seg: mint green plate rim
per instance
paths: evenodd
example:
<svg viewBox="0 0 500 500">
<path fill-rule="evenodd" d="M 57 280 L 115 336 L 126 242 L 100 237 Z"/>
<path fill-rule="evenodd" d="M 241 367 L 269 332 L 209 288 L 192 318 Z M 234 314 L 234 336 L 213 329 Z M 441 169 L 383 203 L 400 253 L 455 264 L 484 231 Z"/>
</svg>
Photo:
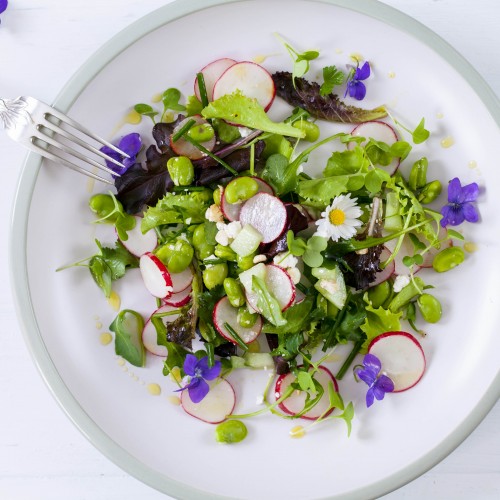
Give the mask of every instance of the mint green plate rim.
<svg viewBox="0 0 500 500">
<path fill-rule="evenodd" d="M 70 419 L 89 441 L 103 454 L 126 472 L 152 487 L 175 498 L 186 499 L 221 499 L 226 497 L 208 493 L 166 477 L 142 463 L 109 437 L 91 418 L 77 402 L 58 372 L 43 341 L 34 312 L 30 293 L 27 268 L 27 230 L 30 205 L 41 161 L 40 156 L 30 153 L 27 157 L 19 180 L 11 219 L 10 240 L 10 265 L 15 305 L 24 338 L 35 364 L 52 394 Z M 169 22 L 199 10 L 219 5 L 238 2 L 238 0 L 176 0 L 143 17 L 120 32 L 98 50 L 72 77 L 54 101 L 54 106 L 64 112 L 68 110 L 88 84 L 107 64 L 141 37 Z M 305 0 L 313 3 L 325 3 L 349 9 L 369 16 L 404 31 L 432 49 L 451 64 L 454 68 L 468 83 L 482 101 L 496 123 L 500 128 L 500 100 L 474 68 L 451 46 L 435 33 L 407 15 L 375 0 Z M 355 488 L 348 494 L 341 497 L 346 500 L 379 497 L 404 485 L 424 473 L 445 458 L 474 430 L 500 398 L 500 371 L 494 379 L 478 404 L 455 431 L 424 456 L 400 471 L 364 488 Z M 335 495 L 327 498 L 339 498 Z"/>
</svg>

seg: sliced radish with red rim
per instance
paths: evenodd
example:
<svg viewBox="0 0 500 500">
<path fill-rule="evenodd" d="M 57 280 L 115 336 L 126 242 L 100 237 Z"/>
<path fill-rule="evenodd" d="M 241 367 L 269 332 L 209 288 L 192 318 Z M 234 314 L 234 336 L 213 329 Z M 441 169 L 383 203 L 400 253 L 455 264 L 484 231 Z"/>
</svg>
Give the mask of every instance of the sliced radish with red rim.
<svg viewBox="0 0 500 500">
<path fill-rule="evenodd" d="M 179 156 L 185 156 L 193 160 L 198 160 L 206 155 L 197 147 L 183 137 L 179 138 L 177 141 L 173 141 L 172 138 L 178 132 L 191 120 L 195 120 L 195 124 L 193 126 L 208 124 L 208 122 L 202 117 L 197 115 L 188 117 L 181 121 L 174 129 L 170 141 L 172 150 Z M 216 142 L 215 134 L 210 140 L 201 143 L 202 146 L 210 152 L 214 149 Z"/>
<path fill-rule="evenodd" d="M 142 255 L 139 260 L 139 266 L 142 278 L 147 290 L 154 296 L 158 298 L 163 299 L 169 296 L 173 293 L 172 281 L 171 276 L 168 270 L 158 257 L 149 252 Z"/>
<path fill-rule="evenodd" d="M 246 344 L 253 342 L 259 335 L 261 331 L 263 322 L 259 315 L 253 327 L 243 327 L 238 322 L 238 309 L 232 306 L 227 297 L 222 297 L 217 303 L 213 311 L 213 323 L 219 333 L 227 340 L 233 343 L 239 344 L 225 324 L 227 324 L 233 329 L 241 340 Z"/>
<path fill-rule="evenodd" d="M 226 379 L 219 378 L 207 382 L 209 386 L 209 391 L 205 397 L 198 403 L 193 403 L 187 390 L 181 391 L 181 405 L 185 412 L 194 417 L 208 423 L 216 424 L 225 420 L 227 416 L 233 412 L 236 402 L 235 392 L 231 384 Z"/>
<path fill-rule="evenodd" d="M 142 218 L 138 216 L 134 216 L 136 222 L 135 227 L 128 231 L 127 232 L 128 239 L 124 240 L 120 238 L 120 240 L 124 247 L 134 256 L 139 257 L 148 252 L 152 252 L 156 247 L 158 243 L 157 235 L 155 230 L 151 229 L 145 233 L 142 233 L 141 226 Z"/>
<path fill-rule="evenodd" d="M 268 71 L 258 64 L 250 61 L 243 61 L 230 66 L 220 77 L 215 83 L 213 91 L 213 99 L 215 100 L 227 94 L 231 94 L 238 90 L 247 97 L 257 99 L 258 103 L 267 111 L 270 107 L 274 99 L 276 91 L 272 77 Z"/>
<path fill-rule="evenodd" d="M 263 279 L 269 292 L 275 297 L 282 311 L 293 305 L 296 295 L 296 287 L 287 271 L 279 266 L 273 264 L 265 265 L 265 274 Z M 240 273 L 240 280 L 245 289 L 246 298 L 249 306 L 259 313 L 258 300 L 258 295 L 253 289 L 252 273 L 246 274 Z"/>
<path fill-rule="evenodd" d="M 373 287 L 385 281 L 391 277 L 395 272 L 395 264 L 394 260 L 390 261 L 383 269 L 376 274 L 375 279 L 369 286 Z M 384 246 L 380 256 L 380 262 L 383 263 L 391 256 L 391 252 L 388 248 Z"/>
<path fill-rule="evenodd" d="M 207 96 L 209 100 L 213 100 L 213 89 L 216 82 L 226 70 L 238 61 L 228 58 L 222 58 L 211 62 L 201 69 L 199 72 L 203 74 L 203 75 Z M 197 77 L 194 83 L 194 92 L 197 98 L 201 101 L 201 95 Z"/>
<path fill-rule="evenodd" d="M 320 365 L 318 371 L 314 373 L 314 379 L 322 385 L 324 393 L 316 405 L 299 418 L 311 420 L 315 420 L 322 416 L 327 416 L 335 409 L 330 407 L 329 391 L 328 387 L 331 382 L 336 392 L 338 389 L 338 385 L 336 380 L 332 373 L 325 367 Z M 294 391 L 289 397 L 284 400 L 278 405 L 283 412 L 290 415 L 296 415 L 303 410 L 306 400 L 306 392 L 302 391 Z M 291 373 L 279 376 L 275 385 L 275 398 L 278 399 L 283 395 L 290 384 L 296 381 L 295 375 Z"/>
<path fill-rule="evenodd" d="M 185 290 L 175 293 L 168 297 L 162 300 L 166 304 L 175 307 L 181 307 L 189 303 L 191 299 L 192 288 L 190 284 Z"/>
<path fill-rule="evenodd" d="M 390 146 L 398 141 L 398 136 L 395 130 L 389 124 L 379 121 L 368 121 L 370 122 L 365 122 L 358 125 L 352 130 L 351 135 L 358 137 L 363 137 L 367 139 L 374 139 L 375 141 L 384 142 Z M 378 165 L 378 167 L 385 170 L 392 175 L 397 171 L 400 163 L 400 159 L 394 159 L 389 165 L 385 166 Z M 349 143 L 348 147 L 351 149 L 354 147 L 355 143 Z"/>
<path fill-rule="evenodd" d="M 228 203 L 224 195 L 224 190 L 221 199 L 221 209 L 225 218 L 230 221 L 238 221 L 243 203 Z M 258 186 L 258 193 L 266 193 L 274 196 L 274 191 L 272 187 L 264 181 L 256 176 L 252 178 L 257 182 Z"/>
<path fill-rule="evenodd" d="M 157 331 L 150 317 L 145 324 L 142 334 L 142 340 L 145 348 L 152 354 L 163 357 L 167 357 L 168 353 L 167 348 L 163 345 L 159 345 L 157 342 Z M 169 305 L 165 305 L 156 310 L 153 314 L 169 313 L 177 310 L 178 308 Z M 179 314 L 171 314 L 161 318 L 165 325 L 176 320 L 179 316 Z"/>
<path fill-rule="evenodd" d="M 287 214 L 286 207 L 280 199 L 267 193 L 258 193 L 244 203 L 240 213 L 239 219 L 242 224 L 250 224 L 262 234 L 263 238 L 262 243 L 270 243 L 280 236 L 286 228 L 287 220 Z"/>
<path fill-rule="evenodd" d="M 422 377 L 424 373 L 426 365 L 425 355 L 421 345 L 414 336 L 406 332 L 397 331 L 382 334 L 374 338 L 369 345 L 368 352 L 376 356 L 380 361 L 382 366 L 381 371 L 389 377 L 394 382 L 394 392 L 399 392 L 404 391 L 414 386 Z"/>
<path fill-rule="evenodd" d="M 193 280 L 193 273 L 190 267 L 179 273 L 170 273 L 171 280 L 172 284 L 172 293 L 176 294 L 185 290 L 190 286 Z"/>
</svg>

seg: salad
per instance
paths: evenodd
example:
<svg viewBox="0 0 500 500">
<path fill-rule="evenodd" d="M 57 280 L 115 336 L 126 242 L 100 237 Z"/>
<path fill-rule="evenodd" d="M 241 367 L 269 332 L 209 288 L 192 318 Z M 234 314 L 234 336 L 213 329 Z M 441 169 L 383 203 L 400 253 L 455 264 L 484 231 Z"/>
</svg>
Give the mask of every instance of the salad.
<svg viewBox="0 0 500 500">
<path fill-rule="evenodd" d="M 405 161 L 415 145 L 425 142 L 429 136 L 424 119 L 410 126 L 394 118 L 384 104 L 369 110 L 359 106 L 369 89 L 371 63 L 352 56 L 346 70 L 326 65 L 318 82 L 308 76 L 311 62 L 319 57 L 318 51 L 299 52 L 280 38 L 292 59 L 291 70 L 269 73 L 261 63 L 223 58 L 211 62 L 193 75 L 193 94 L 184 98 L 176 87 L 162 93 L 163 111 L 148 104 L 137 104 L 134 111 L 153 122 L 152 138 L 131 132 L 116 144 L 128 155 L 124 157 L 109 148 L 102 149 L 114 160 L 107 165 L 116 172 L 114 191 L 95 194 L 88 201 L 97 223 L 106 224 L 117 233 L 115 247 L 105 247 L 97 240 L 97 254 L 76 264 L 86 266 L 106 297 L 111 297 L 115 281 L 124 279 L 130 269 L 139 268 L 145 290 L 155 298 L 158 306 L 146 318 L 133 309 L 120 310 L 110 325 L 117 353 L 134 366 L 145 366 L 150 355 L 164 357 L 163 374 L 169 378 L 183 410 L 197 418 L 216 425 L 217 442 L 240 442 L 246 435 L 245 419 L 265 413 L 312 424 L 343 419 L 350 433 L 355 406 L 342 391 L 343 375 L 352 370 L 369 407 L 389 394 L 411 389 L 423 377 L 426 364 L 424 340 L 428 326 L 441 320 L 442 310 L 438 290 L 433 290 L 432 273 L 448 272 L 466 260 L 462 234 L 450 227 L 478 221 L 478 184 L 463 185 L 456 177 L 445 186 L 431 175 L 428 157 Z M 267 370 L 271 375 L 254 412 L 236 415 L 239 388 L 229 381 L 232 370 Z M 317 148 L 330 151 L 320 177 L 308 176 L 308 160 Z M 339 345 L 348 345 L 350 352 L 333 374 L 330 356 Z M 270 112 L 277 102 L 287 105 L 282 120 L 270 119 Z M 340 123 L 338 132 L 324 136 L 322 123 Z M 304 436 L 304 426 L 294 426 L 291 436 Z"/>
</svg>

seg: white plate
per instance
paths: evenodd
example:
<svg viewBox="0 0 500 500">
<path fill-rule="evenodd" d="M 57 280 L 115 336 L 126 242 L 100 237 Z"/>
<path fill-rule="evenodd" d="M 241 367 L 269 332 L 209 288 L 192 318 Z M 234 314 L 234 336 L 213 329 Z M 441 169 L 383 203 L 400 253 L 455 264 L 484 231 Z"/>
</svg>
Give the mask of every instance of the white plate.
<svg viewBox="0 0 500 500">
<path fill-rule="evenodd" d="M 134 24 L 101 49 L 71 80 L 56 101 L 56 106 L 102 135 L 126 133 L 132 126 L 115 130 L 132 104 L 147 101 L 168 87 L 179 87 L 184 94 L 191 94 L 193 74 L 212 59 L 225 56 L 241 59 L 265 58 L 264 65 L 270 69 L 291 69 L 291 61 L 272 34 L 277 31 L 299 49 L 319 48 L 322 58 L 313 65 L 312 76 L 317 75 L 324 64 L 343 66 L 354 52 L 373 63 L 374 76 L 369 82 L 364 108 L 386 103 L 397 117 L 411 127 L 424 117 L 433 137 L 413 152 L 414 159 L 422 153 L 430 158 L 430 174 L 444 181 L 458 174 L 463 182 L 477 181 L 483 189 L 479 202 L 482 223 L 464 228 L 465 236 L 479 248 L 467 256 L 467 263 L 446 275 L 430 278 L 446 310 L 442 322 L 431 327 L 423 343 L 429 366 L 421 383 L 406 393 L 391 395 L 368 410 L 363 405 L 364 390 L 347 376 L 340 389 L 357 407 L 351 438 L 347 438 L 343 423 L 319 426 L 302 439 L 292 439 L 287 435 L 292 423 L 267 415 L 247 421 L 250 436 L 238 446 L 220 446 L 214 442 L 213 427 L 191 418 L 168 400 L 174 385 L 161 375 L 161 360 L 149 358 L 146 369 L 119 366 L 111 345 L 102 346 L 98 338 L 116 315 L 83 268 L 54 273 L 58 266 L 94 254 L 92 217 L 86 207 L 90 188 L 85 178 L 30 155 L 22 176 L 14 214 L 11 263 L 19 314 L 29 346 L 45 380 L 68 415 L 96 447 L 129 473 L 171 496 L 186 498 L 363 498 L 379 496 L 418 476 L 443 458 L 465 438 L 492 407 L 500 393 L 499 362 L 500 338 L 497 334 L 500 306 L 500 278 L 497 265 L 499 222 L 491 194 L 500 176 L 491 159 L 498 156 L 500 112 L 498 100 L 474 70 L 435 34 L 395 10 L 371 1 L 255 1 L 227 2 L 208 1 L 172 3 Z M 254 380 L 231 379 L 245 396 L 236 411 L 254 407 L 263 374 L 253 373 Z M 126 283 L 119 283 L 122 305 L 146 313 L 154 306 L 145 299 L 138 304 Z M 151 382 L 161 384 L 162 395 L 154 398 L 146 388 Z M 455 145 L 443 149 L 440 141 L 451 136 Z M 147 135 L 151 124 L 146 119 L 138 128 Z"/>
</svg>

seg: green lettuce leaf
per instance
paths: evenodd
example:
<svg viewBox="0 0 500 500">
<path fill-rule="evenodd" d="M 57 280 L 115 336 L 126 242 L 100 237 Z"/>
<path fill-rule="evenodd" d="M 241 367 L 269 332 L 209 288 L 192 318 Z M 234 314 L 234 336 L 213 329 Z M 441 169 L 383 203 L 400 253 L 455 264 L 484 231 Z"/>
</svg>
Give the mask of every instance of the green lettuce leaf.
<svg viewBox="0 0 500 500">
<path fill-rule="evenodd" d="M 400 319 L 402 315 L 402 312 L 394 313 L 381 307 L 374 309 L 369 301 L 366 306 L 366 313 L 367 313 L 365 321 L 360 327 L 362 331 L 366 334 L 367 338 L 363 344 L 361 350 L 365 353 L 372 339 L 383 333 L 391 331 L 397 331 L 401 330 L 401 326 Z"/>
</svg>

